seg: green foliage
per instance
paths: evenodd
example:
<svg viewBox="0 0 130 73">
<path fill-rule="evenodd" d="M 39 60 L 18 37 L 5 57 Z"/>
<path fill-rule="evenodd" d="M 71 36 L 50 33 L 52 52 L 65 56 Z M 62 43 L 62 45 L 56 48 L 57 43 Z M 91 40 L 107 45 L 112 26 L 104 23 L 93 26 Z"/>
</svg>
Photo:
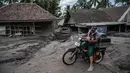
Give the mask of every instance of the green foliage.
<svg viewBox="0 0 130 73">
<path fill-rule="evenodd" d="M 60 7 L 58 7 L 60 0 L 37 0 L 33 2 L 37 4 L 40 6 L 51 13 L 57 16 L 58 16 L 57 12 L 58 13 L 59 10 L 60 12 Z"/>
<path fill-rule="evenodd" d="M 0 1 L 7 4 L 14 3 L 18 2 L 18 0 L 17 0 L 2 0 Z"/>
<path fill-rule="evenodd" d="M 21 0 L 20 3 L 33 3 L 35 1 L 33 0 Z"/>
<path fill-rule="evenodd" d="M 8 4 L 13 3 L 36 3 L 37 4 L 46 10 L 55 15 L 58 16 L 58 12 L 60 12 L 60 7 L 58 7 L 58 6 L 60 2 L 60 0 L 0 0 L 0 5 L 2 5 L 4 3 Z"/>
<path fill-rule="evenodd" d="M 75 10 L 85 8 L 90 9 L 92 6 L 91 1 L 83 0 L 78 0 L 76 4 L 73 5 L 72 10 Z"/>
<path fill-rule="evenodd" d="M 109 7 L 109 0 L 89 0 L 91 1 L 85 0 L 78 0 L 76 4 L 74 5 L 72 9 L 76 10 L 75 9 L 85 8 L 89 9 L 94 8 L 98 9 L 99 8 L 104 8 Z"/>
<path fill-rule="evenodd" d="M 0 7 L 4 5 L 1 1 L 0 3 Z"/>
</svg>

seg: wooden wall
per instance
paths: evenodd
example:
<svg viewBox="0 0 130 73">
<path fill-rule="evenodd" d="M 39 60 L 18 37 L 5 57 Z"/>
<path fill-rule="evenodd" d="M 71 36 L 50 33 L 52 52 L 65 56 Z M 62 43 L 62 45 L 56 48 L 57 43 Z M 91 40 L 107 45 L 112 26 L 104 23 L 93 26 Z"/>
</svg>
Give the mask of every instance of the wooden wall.
<svg viewBox="0 0 130 73">
<path fill-rule="evenodd" d="M 48 35 L 49 33 L 53 33 L 53 23 L 51 22 L 6 22 L 4 23 L 0 23 L 0 35 L 11 36 L 9 37 L 21 36 L 25 36 L 40 35 Z"/>
</svg>

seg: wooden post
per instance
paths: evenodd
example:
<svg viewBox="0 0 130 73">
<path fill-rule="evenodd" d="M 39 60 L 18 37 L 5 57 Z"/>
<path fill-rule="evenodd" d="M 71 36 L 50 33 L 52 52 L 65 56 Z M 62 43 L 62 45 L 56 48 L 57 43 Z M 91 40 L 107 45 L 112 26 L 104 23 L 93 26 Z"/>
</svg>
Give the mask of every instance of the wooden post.
<svg viewBox="0 0 130 73">
<path fill-rule="evenodd" d="M 35 35 L 35 25 L 33 21 L 33 35 Z"/>
<path fill-rule="evenodd" d="M 26 24 L 26 36 L 28 36 L 27 31 L 27 25 L 29 24 Z"/>
<path fill-rule="evenodd" d="M 21 33 L 21 34 L 18 36 L 22 36 L 21 35 L 22 34 L 20 31 L 20 22 L 18 25 L 18 33 L 20 33 Z"/>
<path fill-rule="evenodd" d="M 127 25 L 125 25 L 125 32 L 127 32 Z"/>
<path fill-rule="evenodd" d="M 23 31 L 22 29 L 23 33 L 23 38 L 25 34 L 24 32 L 26 31 L 24 29 L 25 25 L 23 21 L 23 27 L 22 25 Z"/>
<path fill-rule="evenodd" d="M 9 32 L 10 30 L 9 36 L 12 36 L 11 31 L 11 24 L 9 24 L 10 29 Z"/>
<path fill-rule="evenodd" d="M 79 26 L 78 29 L 78 34 L 81 34 L 81 30 Z"/>
<path fill-rule="evenodd" d="M 15 38 L 16 34 L 15 36 L 16 32 L 15 22 L 13 25 L 14 29 L 12 30 L 14 31 L 13 34 Z"/>
<path fill-rule="evenodd" d="M 53 34 L 54 32 L 55 34 L 54 29 L 58 26 L 56 24 L 57 22 L 56 21 L 52 21 L 51 26 Z"/>
<path fill-rule="evenodd" d="M 121 23 L 119 26 L 119 32 L 121 32 Z"/>
<path fill-rule="evenodd" d="M 78 35 L 80 33 L 79 30 L 79 26 L 78 29 Z"/>
</svg>

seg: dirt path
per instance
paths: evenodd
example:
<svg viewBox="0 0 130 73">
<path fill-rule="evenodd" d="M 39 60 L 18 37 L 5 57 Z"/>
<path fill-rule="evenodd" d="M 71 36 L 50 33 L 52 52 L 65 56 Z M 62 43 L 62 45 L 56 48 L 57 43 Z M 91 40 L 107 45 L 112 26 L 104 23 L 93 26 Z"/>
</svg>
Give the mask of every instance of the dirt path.
<svg viewBox="0 0 130 73">
<path fill-rule="evenodd" d="M 44 47 L 38 51 L 35 55 L 33 59 L 32 59 L 28 62 L 27 63 L 20 66 L 15 67 L 16 69 L 9 72 L 7 73 L 88 73 L 87 71 L 88 65 L 89 67 L 88 63 L 82 60 L 78 60 L 75 64 L 71 66 L 67 66 L 63 64 L 61 58 L 62 60 L 62 56 L 66 49 L 65 47 L 69 47 L 73 44 L 71 42 L 59 43 L 61 42 L 54 41 L 52 42 L 48 45 L 45 47 Z M 90 73 L 111 73 L 110 71 L 106 69 L 102 66 L 98 64 L 95 64 L 95 68 L 93 72 Z M 7 68 L 9 68 L 8 66 Z"/>
<path fill-rule="evenodd" d="M 9 40 L 2 40 L 1 39 L 2 43 L 0 43 L 0 73 L 85 73 L 89 73 L 89 72 L 87 72 L 87 69 L 89 66 L 88 62 L 85 62 L 85 61 L 81 59 L 77 60 L 77 61 L 74 65 L 68 66 L 62 63 L 62 56 L 65 51 L 69 48 L 74 46 L 74 41 L 72 41 L 70 42 L 69 40 L 65 42 L 51 41 L 48 42 L 50 43 L 45 44 L 45 40 L 46 39 L 42 38 L 37 37 L 39 38 L 23 39 L 15 39 L 17 40 L 12 39 L 8 41 Z M 114 45 L 107 49 L 106 54 L 104 60 L 99 64 L 95 64 L 95 68 L 94 71 L 90 72 L 90 73 L 112 73 L 112 70 L 114 70 L 115 66 L 112 65 L 112 67 L 111 67 L 111 62 L 110 65 L 109 63 L 111 60 L 112 62 L 112 64 L 118 62 L 116 61 L 113 62 L 113 59 L 117 58 L 117 57 L 119 58 L 124 55 L 128 53 L 129 55 L 129 51 L 126 51 L 130 49 L 129 47 L 130 39 L 118 38 L 114 38 L 113 36 L 113 43 L 115 43 L 118 45 Z M 127 66 L 124 63 L 124 58 L 122 59 L 121 57 L 122 62 L 119 62 L 117 63 L 121 63 L 121 65 Z M 9 59 L 13 59 L 13 61 L 2 63 L 2 60 L 11 60 Z M 25 58 L 22 60 L 15 60 L 15 59 L 23 57 Z M 114 58 L 112 59 L 110 59 L 106 56 L 111 56 L 109 57 Z M 114 50 L 112 49 L 118 49 L 116 50 L 112 51 Z M 109 68 L 109 70 L 107 69 L 106 68 L 106 67 Z M 111 72 L 110 69 L 113 68 L 112 69 Z M 119 73 L 123 73 L 125 72 L 121 72 Z M 118 50 L 118 54 L 117 52 Z M 120 45 L 121 44 L 123 45 Z M 125 51 L 125 54 L 124 53 Z"/>
</svg>

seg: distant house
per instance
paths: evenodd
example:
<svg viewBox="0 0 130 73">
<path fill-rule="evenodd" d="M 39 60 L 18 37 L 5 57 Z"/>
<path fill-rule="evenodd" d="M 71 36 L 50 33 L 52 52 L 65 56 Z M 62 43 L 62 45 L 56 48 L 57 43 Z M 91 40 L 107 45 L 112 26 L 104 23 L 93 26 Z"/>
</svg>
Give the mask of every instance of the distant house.
<svg viewBox="0 0 130 73">
<path fill-rule="evenodd" d="M 79 33 L 82 32 L 87 32 L 90 27 L 93 26 L 97 26 L 103 28 L 104 28 L 108 31 L 106 32 L 113 31 L 122 32 L 126 32 L 130 30 L 128 24 L 130 24 L 130 7 L 128 6 L 119 6 L 121 7 L 106 8 L 95 10 L 97 9 L 89 9 L 91 10 L 85 9 L 80 9 L 74 12 L 71 11 L 70 10 L 68 15 L 70 17 L 65 20 L 67 20 L 66 24 L 70 25 L 70 27 L 72 30 L 73 31 L 78 31 Z"/>
<path fill-rule="evenodd" d="M 12 36 L 19 35 L 23 36 L 36 35 L 48 35 L 53 32 L 53 26 L 55 23 L 55 21 L 57 18 L 47 11 L 42 8 L 36 4 L 30 3 L 14 3 L 16 4 L 12 4 L 5 6 L 4 6 L 0 8 L 0 35 Z"/>
</svg>

